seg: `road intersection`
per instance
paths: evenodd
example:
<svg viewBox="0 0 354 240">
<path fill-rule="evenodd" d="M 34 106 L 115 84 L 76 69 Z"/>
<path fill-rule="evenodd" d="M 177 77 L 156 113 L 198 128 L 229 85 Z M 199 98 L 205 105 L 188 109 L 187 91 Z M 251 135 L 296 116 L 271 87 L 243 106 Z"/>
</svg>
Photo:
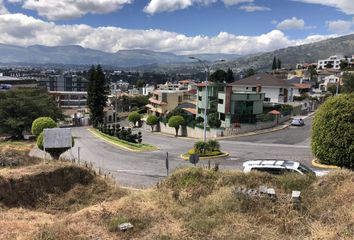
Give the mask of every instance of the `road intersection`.
<svg viewBox="0 0 354 240">
<path fill-rule="evenodd" d="M 169 164 L 171 170 L 181 167 L 190 165 L 187 161 L 183 161 L 180 157 L 181 154 L 187 152 L 194 144 L 197 140 L 186 138 L 178 138 L 157 133 L 143 132 L 143 141 L 157 146 L 160 150 L 151 152 L 140 153 L 127 151 L 104 141 L 90 133 L 86 128 L 80 128 L 73 128 L 73 133 L 76 138 L 76 144 L 72 151 L 72 155 L 76 156 L 78 147 L 80 147 L 80 156 L 81 160 L 92 163 L 95 167 L 103 169 L 113 175 L 121 185 L 131 187 L 148 187 L 155 184 L 166 175 L 165 160 L 167 151 L 169 154 Z M 312 155 L 310 147 L 310 133 L 312 118 L 305 119 L 306 126 L 302 127 L 289 127 L 279 131 L 250 136 L 237 137 L 219 140 L 223 151 L 228 152 L 230 156 L 224 159 L 218 159 L 212 160 L 211 164 L 219 163 L 221 169 L 241 169 L 244 161 L 252 159 L 282 159 L 298 161 L 311 166 Z M 207 162 L 200 163 L 206 166 Z"/>
</svg>

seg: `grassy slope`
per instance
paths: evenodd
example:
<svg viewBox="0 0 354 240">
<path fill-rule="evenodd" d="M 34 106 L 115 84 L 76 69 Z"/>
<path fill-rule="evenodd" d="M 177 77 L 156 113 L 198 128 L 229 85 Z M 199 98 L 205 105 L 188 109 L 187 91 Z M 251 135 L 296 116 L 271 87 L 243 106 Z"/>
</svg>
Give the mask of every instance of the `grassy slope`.
<svg viewBox="0 0 354 240">
<path fill-rule="evenodd" d="M 156 188 L 130 193 L 124 196 L 107 197 L 105 202 L 101 196 L 100 201 L 87 201 L 79 207 L 62 207 L 75 200 L 86 199 L 87 195 L 80 196 L 86 189 L 71 190 L 62 197 L 56 197 L 55 204 L 48 204 L 61 211 L 50 211 L 44 207 L 37 209 L 7 208 L 0 208 L 1 213 L 4 217 L 0 221 L 3 230 L 0 234 L 0 239 L 119 239 L 351 239 L 354 233 L 354 190 L 353 186 L 354 178 L 354 173 L 347 171 L 339 171 L 325 177 L 316 179 L 294 175 L 274 177 L 266 174 L 254 173 L 248 175 L 238 172 L 216 172 L 195 168 L 177 170 L 172 176 L 159 184 Z M 257 188 L 261 185 L 275 188 L 279 196 L 277 200 L 273 201 L 267 198 L 252 198 L 246 195 L 234 192 L 235 187 Z M 301 190 L 303 199 L 302 209 L 295 209 L 288 198 L 292 190 Z M 124 222 L 131 222 L 135 226 L 133 230 L 125 232 L 117 232 L 117 225 Z M 102 188 L 98 191 L 91 191 L 90 199 L 97 195 L 103 196 L 112 190 Z"/>
</svg>

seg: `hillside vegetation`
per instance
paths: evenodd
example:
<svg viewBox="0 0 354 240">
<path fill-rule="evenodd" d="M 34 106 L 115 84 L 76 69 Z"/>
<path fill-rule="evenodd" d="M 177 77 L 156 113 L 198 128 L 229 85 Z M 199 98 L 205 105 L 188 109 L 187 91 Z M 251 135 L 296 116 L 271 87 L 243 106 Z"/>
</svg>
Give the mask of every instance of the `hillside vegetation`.
<svg viewBox="0 0 354 240">
<path fill-rule="evenodd" d="M 112 182 L 97 175 L 89 169 L 58 161 L 47 164 L 38 162 L 28 166 L 7 167 L 0 170 L 0 211 L 1 239 L 63 239 L 218 239 L 351 239 L 354 234 L 354 172 L 342 170 L 321 178 L 305 177 L 295 175 L 273 176 L 261 173 L 245 174 L 237 171 L 221 172 L 199 168 L 189 168 L 176 170 L 172 176 L 159 183 L 156 187 L 140 191 L 128 191 L 115 187 Z M 275 188 L 278 198 L 271 198 L 266 195 L 251 195 L 243 193 L 239 189 L 257 189 L 262 185 Z M 293 189 L 302 191 L 302 206 L 296 206 L 291 202 L 290 194 Z M 3 192 L 11 181 L 12 186 L 9 198 L 16 193 L 18 197 L 9 202 Z M 134 228 L 123 232 L 118 229 L 118 225 L 125 222 L 133 223 Z M 23 196 L 31 196 L 30 200 Z"/>
</svg>

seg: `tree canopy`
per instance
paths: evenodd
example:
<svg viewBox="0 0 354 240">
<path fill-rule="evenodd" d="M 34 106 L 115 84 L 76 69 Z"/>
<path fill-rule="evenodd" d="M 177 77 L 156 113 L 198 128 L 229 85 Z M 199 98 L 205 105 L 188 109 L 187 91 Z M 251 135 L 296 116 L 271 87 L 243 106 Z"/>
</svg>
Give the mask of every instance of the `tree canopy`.
<svg viewBox="0 0 354 240">
<path fill-rule="evenodd" d="M 312 132 L 312 149 L 313 153 L 319 160 L 323 164 L 335 165 L 348 168 L 354 170 L 354 119 L 354 94 L 342 94 L 337 96 L 328 98 L 325 102 L 318 110 L 313 121 Z"/>
<path fill-rule="evenodd" d="M 133 112 L 129 114 L 128 117 L 128 121 L 133 123 L 135 126 L 137 122 L 141 120 L 141 115 L 137 112 Z"/>
<path fill-rule="evenodd" d="M 153 115 L 149 115 L 147 118 L 146 123 L 147 125 L 151 126 L 152 131 L 153 131 L 153 127 L 157 124 L 159 120 L 157 116 Z"/>
<path fill-rule="evenodd" d="M 209 115 L 207 119 L 208 125 L 212 128 L 219 128 L 221 126 L 221 122 L 219 118 L 218 113 L 213 113 Z"/>
<path fill-rule="evenodd" d="M 181 125 L 183 125 L 185 122 L 184 118 L 181 116 L 173 116 L 168 120 L 168 124 L 170 128 L 171 127 L 175 128 L 176 134 L 177 137 L 178 135 L 178 131 Z"/>
<path fill-rule="evenodd" d="M 37 89 L 15 89 L 7 91 L 3 92 L 0 92 L 0 133 L 3 133 L 11 135 L 15 137 L 21 137 L 24 131 L 31 131 L 32 122 L 37 118 L 42 116 L 46 116 L 56 120 L 63 118 L 62 112 L 58 107 L 53 97 L 48 94 L 45 90 Z"/>
</svg>

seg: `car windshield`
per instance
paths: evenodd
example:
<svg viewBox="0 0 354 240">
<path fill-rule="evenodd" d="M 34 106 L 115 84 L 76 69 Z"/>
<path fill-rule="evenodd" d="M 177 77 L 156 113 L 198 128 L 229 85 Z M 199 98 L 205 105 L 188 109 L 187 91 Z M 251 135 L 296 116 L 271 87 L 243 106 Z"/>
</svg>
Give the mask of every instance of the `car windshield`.
<svg viewBox="0 0 354 240">
<path fill-rule="evenodd" d="M 307 174 L 315 174 L 313 170 L 306 166 L 302 164 L 300 164 L 298 168 L 302 173 Z"/>
</svg>

